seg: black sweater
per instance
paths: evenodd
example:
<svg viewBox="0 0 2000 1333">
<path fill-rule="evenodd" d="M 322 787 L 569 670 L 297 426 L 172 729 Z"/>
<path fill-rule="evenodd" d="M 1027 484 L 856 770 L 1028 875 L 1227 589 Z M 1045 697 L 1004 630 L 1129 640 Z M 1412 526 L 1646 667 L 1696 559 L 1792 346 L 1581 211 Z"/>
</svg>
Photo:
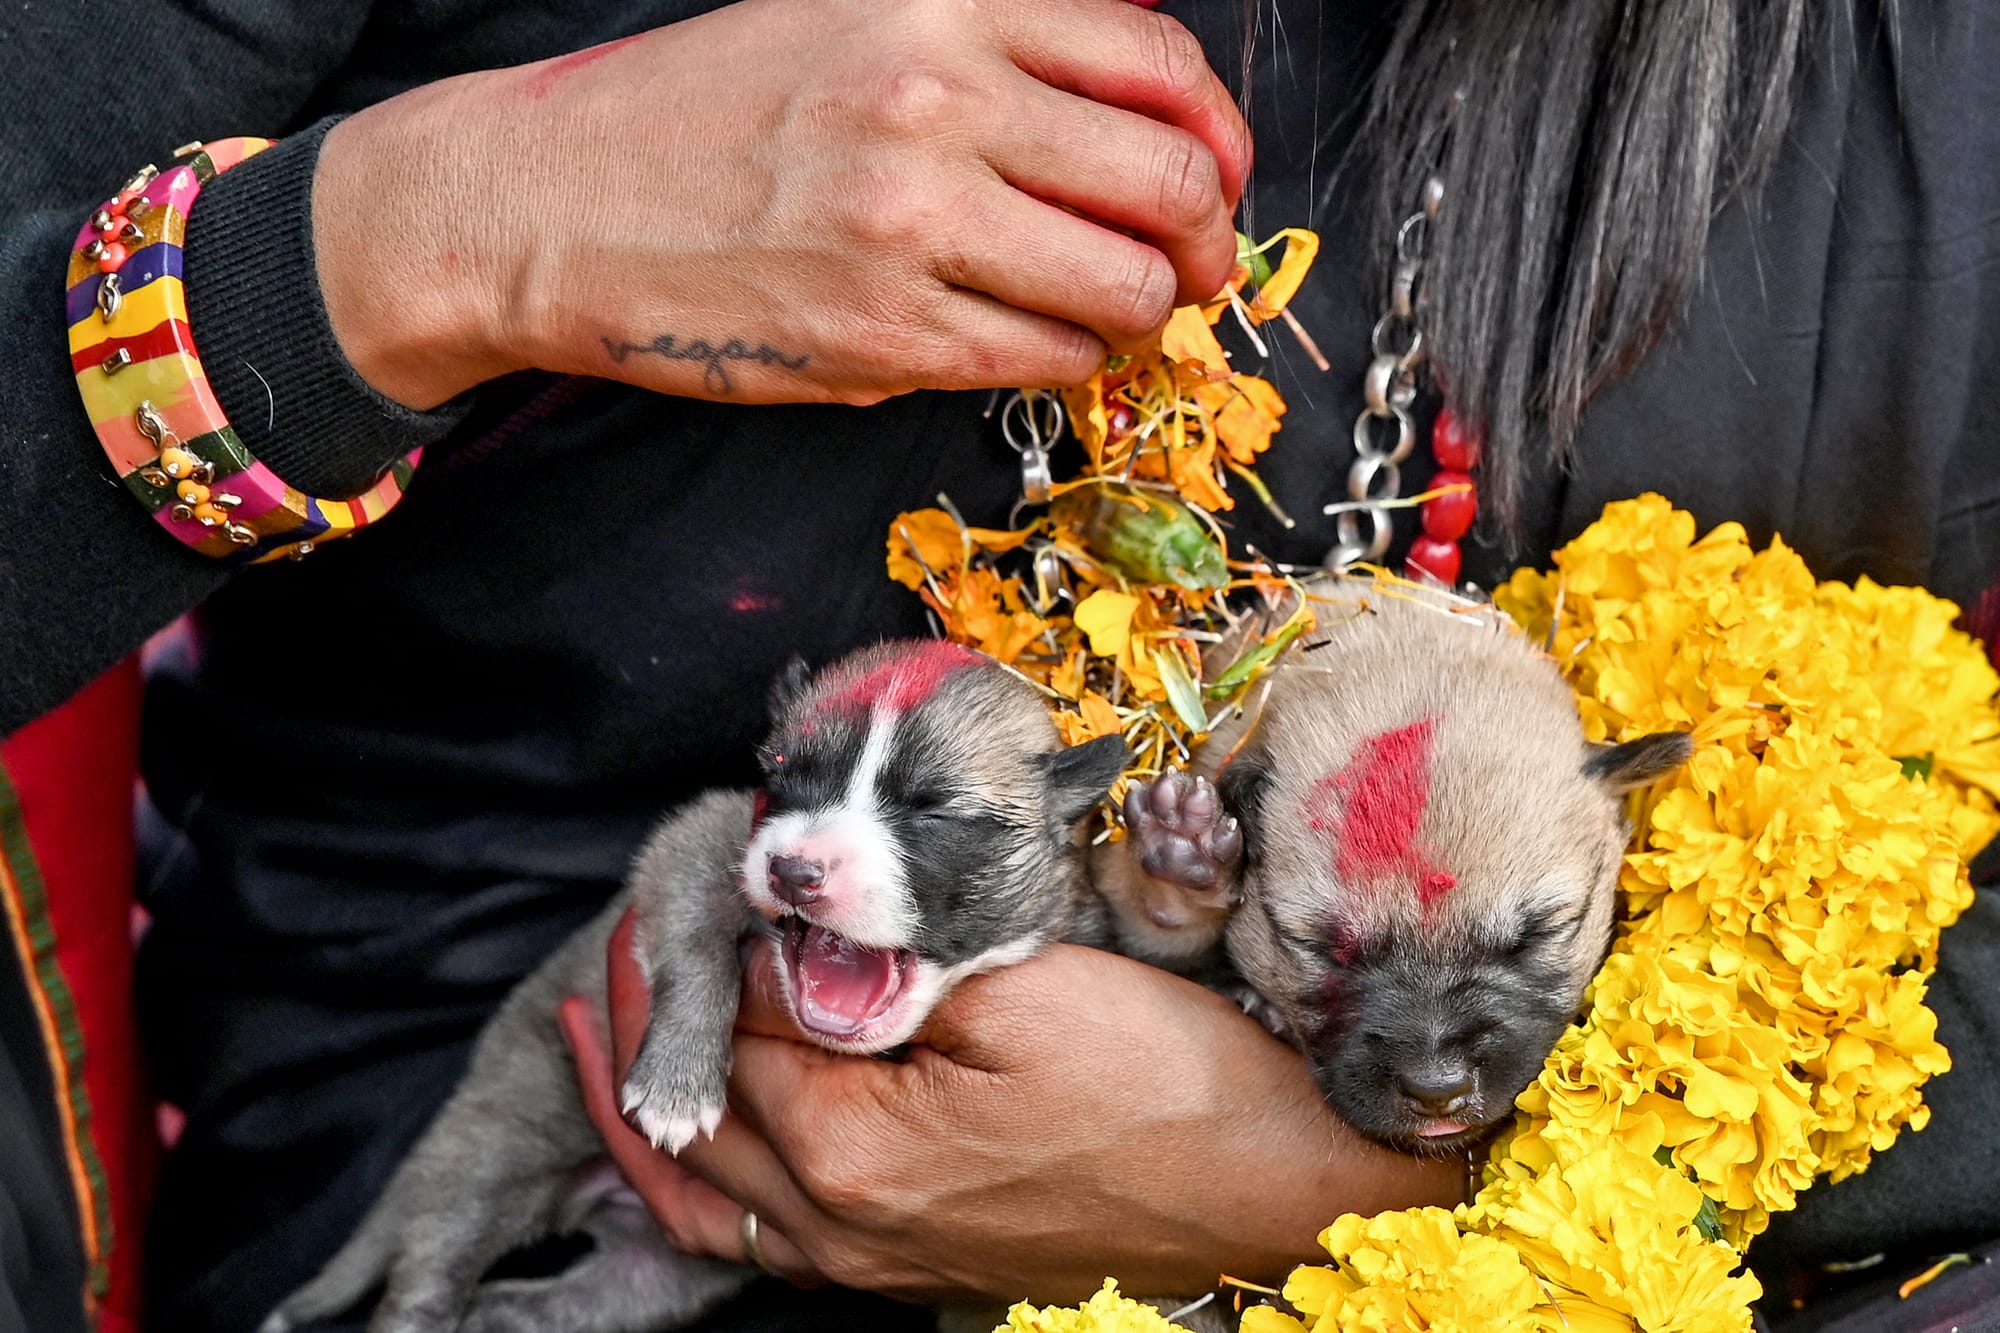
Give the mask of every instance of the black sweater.
<svg viewBox="0 0 2000 1333">
<path fill-rule="evenodd" d="M 981 395 L 917 395 L 870 409 L 729 407 L 668 399 L 593 381 L 521 375 L 432 415 L 407 412 L 369 392 L 340 358 L 314 288 L 309 213 L 312 170 L 325 118 L 441 76 L 554 55 L 709 8 L 682 0 L 460 0 L 77 4 L 31 0 L 0 15 L 0 177 L 12 186 L 0 246 L 0 733 L 50 706 L 197 602 L 197 635 L 162 660 L 150 691 L 145 773 L 156 808 L 141 989 L 159 1084 L 191 1117 L 164 1184 L 153 1271 L 158 1329 L 246 1328 L 340 1239 L 454 1077 L 470 1034 L 506 989 L 609 892 L 649 818 L 694 788 L 748 778 L 766 683 L 791 652 L 820 661 L 880 633 L 923 631 L 919 606 L 881 570 L 887 520 L 946 491 L 973 522 L 1003 519 L 1017 480 Z M 1807 70 L 1789 140 L 1760 199 L 1717 218 L 1707 281 L 1682 329 L 1590 410 L 1572 474 L 1544 467 L 1531 482 L 1523 549 L 1545 553 L 1615 499 L 1659 489 L 1709 524 L 1738 518 L 1759 541 L 1780 530 L 1821 576 L 1923 583 L 1964 601 L 2000 575 L 2000 65 L 2000 33 L 1974 0 L 1902 0 L 1894 42 L 1866 0 Z M 60 315 L 65 251 L 80 219 L 138 165 L 186 139 L 248 133 L 289 137 L 205 190 L 187 238 L 190 318 L 223 405 L 253 451 L 303 490 L 341 494 L 416 442 L 437 441 L 396 516 L 301 563 L 226 575 L 160 534 L 110 477 L 75 398 Z M 1381 0 L 1279 0 L 1254 72 L 1256 227 L 1311 223 L 1328 244 L 1296 308 L 1335 364 L 1320 376 L 1280 336 L 1275 374 L 1292 407 L 1266 473 L 1301 525 L 1293 534 L 1243 510 L 1241 534 L 1280 558 L 1317 560 L 1332 538 L 1317 508 L 1340 491 L 1376 295 L 1359 169 L 1335 172 L 1381 32 Z M 1960 1070 L 1933 1085 L 1938 1119 L 1854 1183 L 1819 1191 L 1762 1246 L 1766 1255 L 1859 1252 L 2000 1234 L 2000 1150 L 1982 1130 L 2000 1093 L 2000 914 L 1983 908 L 1948 936 L 1936 1000 Z M 1223 71 L 1240 65 L 1235 5 L 1177 0 Z M 1468 573 L 1490 581 L 1511 564 L 1492 547 L 1468 550 Z M 478 225 L 476 199 L 409 225 Z"/>
</svg>

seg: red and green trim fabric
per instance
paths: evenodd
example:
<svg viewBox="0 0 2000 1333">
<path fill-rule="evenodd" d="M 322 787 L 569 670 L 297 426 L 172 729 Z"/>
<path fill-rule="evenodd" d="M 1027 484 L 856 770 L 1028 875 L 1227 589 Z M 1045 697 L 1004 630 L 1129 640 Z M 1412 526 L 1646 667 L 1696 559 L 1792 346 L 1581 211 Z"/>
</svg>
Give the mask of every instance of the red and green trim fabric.
<svg viewBox="0 0 2000 1333">
<path fill-rule="evenodd" d="M 19 1060 L 27 1093 L 48 1114 L 33 1117 L 44 1127 L 75 1203 L 71 1216 L 83 1259 L 81 1289 L 73 1292 L 82 1323 L 103 1333 L 137 1333 L 139 1309 L 139 1239 L 155 1144 L 154 1121 L 141 1077 L 132 996 L 133 888 L 132 808 L 137 759 L 139 688 L 136 664 L 130 661 L 88 687 L 66 705 L 0 742 L 0 922 L 8 955 L 2 965 L 25 983 L 25 1012 L 3 1016 L 40 1040 L 41 1067 Z M 35 1274 L 44 1281 L 65 1266 L 57 1262 Z"/>
</svg>

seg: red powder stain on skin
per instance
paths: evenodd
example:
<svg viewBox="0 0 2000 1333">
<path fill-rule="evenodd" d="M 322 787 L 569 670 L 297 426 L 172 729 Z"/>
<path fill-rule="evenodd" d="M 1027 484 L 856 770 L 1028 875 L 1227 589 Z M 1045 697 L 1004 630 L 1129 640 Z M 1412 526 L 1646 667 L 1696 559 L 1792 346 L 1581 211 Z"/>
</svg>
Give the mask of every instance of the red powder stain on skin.
<svg viewBox="0 0 2000 1333">
<path fill-rule="evenodd" d="M 638 33 L 579 51 L 549 62 L 529 79 L 524 89 L 525 96 L 532 100 L 539 100 L 546 97 L 557 84 L 569 75 L 602 59 L 621 47 L 638 40 L 647 34 Z"/>
<path fill-rule="evenodd" d="M 904 712 L 931 696 L 949 675 L 987 661 L 982 655 L 954 643 L 933 642 L 911 649 L 838 686 L 822 702 L 824 708 L 846 713 L 862 714 L 881 709 L 893 715 Z"/>
<path fill-rule="evenodd" d="M 1406 877 L 1428 924 L 1438 904 L 1458 883 L 1453 873 L 1431 866 L 1413 845 L 1430 793 L 1430 761 L 1435 719 L 1427 718 L 1366 740 L 1345 767 L 1316 781 L 1302 808 L 1309 828 L 1327 838 L 1336 876 L 1346 882 L 1389 875 Z"/>
</svg>

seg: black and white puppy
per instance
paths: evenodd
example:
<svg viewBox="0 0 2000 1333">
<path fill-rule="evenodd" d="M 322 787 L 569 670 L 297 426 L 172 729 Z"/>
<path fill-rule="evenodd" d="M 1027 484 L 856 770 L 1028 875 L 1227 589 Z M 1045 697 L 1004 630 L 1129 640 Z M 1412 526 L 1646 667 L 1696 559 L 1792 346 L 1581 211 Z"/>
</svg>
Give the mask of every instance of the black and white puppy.
<svg viewBox="0 0 2000 1333">
<path fill-rule="evenodd" d="M 627 1117 L 658 1145 L 677 1151 L 721 1121 L 746 939 L 774 934 L 782 993 L 802 1031 L 834 1050 L 878 1053 L 908 1041 L 941 998 L 963 978 L 1028 957 L 1058 938 L 1093 944 L 1105 936 L 1103 905 L 1088 887 L 1080 826 L 1122 770 L 1128 755 L 1116 737 L 1065 749 L 1037 691 L 988 659 L 950 644 L 904 642 L 863 650 L 816 676 L 790 672 L 775 694 L 775 725 L 764 751 L 765 791 L 708 793 L 663 822 L 639 856 L 625 892 L 515 991 L 482 1033 L 466 1076 L 343 1250 L 264 1322 L 263 1333 L 279 1333 L 348 1309 L 385 1282 L 372 1333 L 655 1333 L 690 1323 L 750 1280 L 749 1270 L 676 1254 L 610 1168 L 584 1112 L 555 1014 L 565 995 L 602 993 L 605 941 L 629 903 L 638 921 L 635 948 L 653 993 L 650 1026 L 621 1093 Z M 568 1230 L 588 1234 L 595 1248 L 555 1278 L 482 1281 L 497 1260 L 519 1246 Z"/>
</svg>

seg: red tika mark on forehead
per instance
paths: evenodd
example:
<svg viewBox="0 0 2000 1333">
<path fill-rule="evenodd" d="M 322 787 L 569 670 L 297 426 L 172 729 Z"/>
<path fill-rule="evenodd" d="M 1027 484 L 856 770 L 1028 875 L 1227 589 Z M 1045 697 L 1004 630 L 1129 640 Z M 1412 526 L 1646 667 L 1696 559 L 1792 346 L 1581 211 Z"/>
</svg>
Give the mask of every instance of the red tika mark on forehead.
<svg viewBox="0 0 2000 1333">
<path fill-rule="evenodd" d="M 1406 879 L 1427 924 L 1434 919 L 1436 907 L 1457 884 L 1454 874 L 1431 865 L 1413 844 L 1430 795 L 1430 766 L 1434 719 L 1428 718 L 1365 740 L 1345 767 L 1316 781 L 1302 809 L 1309 828 L 1327 838 L 1335 874 L 1345 882 L 1389 876 Z"/>
<path fill-rule="evenodd" d="M 1433 719 L 1428 718 L 1366 740 L 1349 764 L 1329 779 L 1341 805 L 1338 827 L 1332 830 L 1337 872 L 1344 878 L 1392 870 L 1403 865 L 1428 802 Z"/>
<path fill-rule="evenodd" d="M 940 641 L 930 642 L 901 653 L 850 680 L 841 683 L 821 701 L 823 708 L 862 715 L 879 709 L 898 715 L 928 699 L 949 675 L 987 661 L 985 657 L 960 645 Z"/>
</svg>

